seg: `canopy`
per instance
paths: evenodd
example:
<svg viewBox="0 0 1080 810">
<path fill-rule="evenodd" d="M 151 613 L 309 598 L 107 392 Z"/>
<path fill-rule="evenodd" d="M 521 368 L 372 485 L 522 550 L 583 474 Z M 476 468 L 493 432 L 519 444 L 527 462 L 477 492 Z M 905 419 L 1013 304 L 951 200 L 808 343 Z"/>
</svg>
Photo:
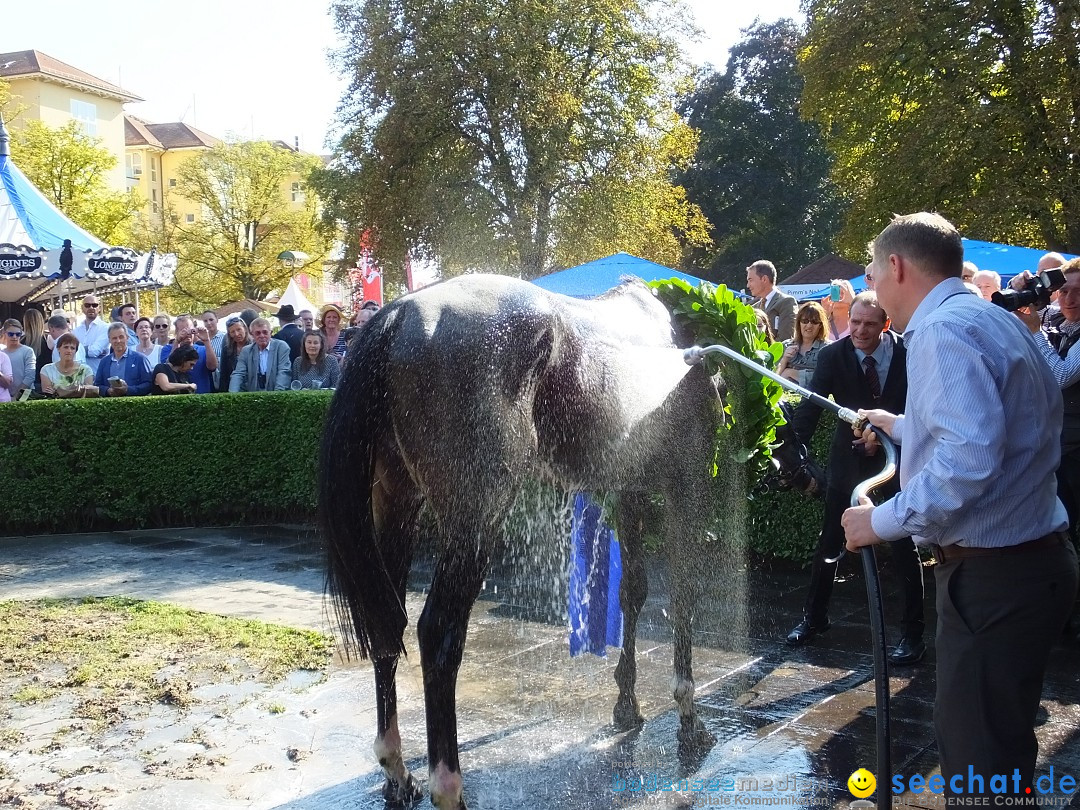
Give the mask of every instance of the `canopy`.
<svg viewBox="0 0 1080 810">
<path fill-rule="evenodd" d="M 142 254 L 127 248 L 109 246 L 72 222 L 39 191 L 14 164 L 10 156 L 8 132 L 0 116 L 0 301 L 24 304 L 62 296 L 75 296 L 92 291 L 103 292 L 122 289 L 158 287 L 171 283 L 176 263 L 175 255 Z"/>
<path fill-rule="evenodd" d="M 646 281 L 678 277 L 695 286 L 703 280 L 621 251 L 613 255 L 533 279 L 534 284 L 550 291 L 574 297 L 589 298 L 598 296 L 617 286 L 625 276 L 635 276 Z"/>
<path fill-rule="evenodd" d="M 297 283 L 295 278 L 291 278 L 289 283 L 284 293 L 277 302 L 278 306 L 292 305 L 296 312 L 301 312 L 307 310 L 313 313 L 318 311 L 318 308 L 314 306 L 304 294 L 300 287 Z"/>
<path fill-rule="evenodd" d="M 999 273 L 1003 282 L 1025 270 L 1034 273 L 1040 258 L 1049 251 L 963 238 L 964 260 L 973 262 L 980 270 L 991 270 Z M 1076 257 L 1071 254 L 1063 254 L 1067 261 Z"/>
</svg>

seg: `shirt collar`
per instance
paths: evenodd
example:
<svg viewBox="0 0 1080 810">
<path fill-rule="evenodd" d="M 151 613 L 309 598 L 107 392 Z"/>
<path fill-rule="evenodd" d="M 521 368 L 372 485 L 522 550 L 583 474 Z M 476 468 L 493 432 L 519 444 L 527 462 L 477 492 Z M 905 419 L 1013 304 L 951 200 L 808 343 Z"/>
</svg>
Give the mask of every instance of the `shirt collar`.
<svg viewBox="0 0 1080 810">
<path fill-rule="evenodd" d="M 931 312 L 935 310 L 950 296 L 959 293 L 973 294 L 965 287 L 961 278 L 951 277 L 943 280 L 936 285 L 921 302 L 912 315 L 903 335 L 906 342 L 918 326 Z"/>
<path fill-rule="evenodd" d="M 770 292 L 762 299 L 762 306 L 767 307 L 772 298 L 776 295 L 778 289 L 774 286 Z"/>
</svg>

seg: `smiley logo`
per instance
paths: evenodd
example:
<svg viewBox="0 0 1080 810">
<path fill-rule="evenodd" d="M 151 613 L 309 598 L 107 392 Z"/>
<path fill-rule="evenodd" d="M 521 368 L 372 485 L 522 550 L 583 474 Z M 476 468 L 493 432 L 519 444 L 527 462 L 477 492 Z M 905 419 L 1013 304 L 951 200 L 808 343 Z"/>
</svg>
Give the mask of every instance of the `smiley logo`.
<svg viewBox="0 0 1080 810">
<path fill-rule="evenodd" d="M 858 798 L 864 798 L 872 794 L 876 787 L 876 780 L 874 775 L 864 768 L 860 768 L 851 774 L 848 780 L 848 788 L 852 795 Z"/>
</svg>

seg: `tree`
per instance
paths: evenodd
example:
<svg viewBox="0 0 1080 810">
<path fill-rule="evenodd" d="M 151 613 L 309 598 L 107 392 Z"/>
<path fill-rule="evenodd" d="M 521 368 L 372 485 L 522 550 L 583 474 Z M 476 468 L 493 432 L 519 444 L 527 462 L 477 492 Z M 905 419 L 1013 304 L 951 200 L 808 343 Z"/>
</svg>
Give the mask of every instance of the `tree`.
<svg viewBox="0 0 1080 810">
<path fill-rule="evenodd" d="M 699 245 L 707 240 L 707 225 L 700 212 L 670 180 L 671 169 L 691 156 L 695 138 L 675 112 L 677 50 L 668 25 L 646 12 L 653 0 L 599 0 L 584 4 L 563 0 L 541 3 L 530 0 L 338 0 L 334 7 L 337 31 L 346 44 L 336 58 L 352 83 L 339 111 L 344 130 L 334 163 L 314 179 L 330 215 L 356 234 L 369 229 L 377 235 L 377 259 L 394 274 L 409 257 L 438 261 L 445 274 L 475 269 L 535 276 L 557 265 L 629 247 L 665 261 L 678 260 L 681 239 Z"/>
<path fill-rule="evenodd" d="M 940 0 L 911 4 L 865 0 L 807 0 L 808 34 L 800 62 L 805 78 L 804 113 L 821 123 L 836 159 L 833 178 L 853 202 L 840 242 L 853 250 L 880 231 L 892 213 L 937 209 L 970 236 L 1071 252 L 1080 251 L 1080 167 L 1075 146 L 1080 135 L 1080 6 L 1055 0 Z"/>
<path fill-rule="evenodd" d="M 155 243 L 160 251 L 177 253 L 178 264 L 172 294 L 179 304 L 199 308 L 242 298 L 261 299 L 274 290 L 283 291 L 296 269 L 285 265 L 276 258 L 285 250 L 302 251 L 311 257 L 304 271 L 319 274 L 323 257 L 328 253 L 332 237 L 321 224 L 316 198 L 310 193 L 303 194 L 303 202 L 293 202 L 288 191 L 294 178 L 306 178 L 321 162 L 318 157 L 299 153 L 283 145 L 266 142 L 225 143 L 199 153 L 179 165 L 176 186 L 165 200 L 161 217 L 140 234 L 143 248 Z M 201 210 L 194 223 L 181 223 L 176 211 L 177 197 L 198 205 Z"/>
<path fill-rule="evenodd" d="M 124 244 L 128 239 L 133 216 L 141 204 L 135 192 L 124 193 L 112 191 L 107 184 L 105 175 L 117 165 L 117 158 L 101 144 L 102 139 L 86 136 L 77 122 L 72 121 L 59 128 L 52 128 L 38 120 L 30 120 L 12 136 L 12 157 L 23 173 L 46 197 L 80 227 L 109 244 Z"/>
<path fill-rule="evenodd" d="M 706 75 L 684 106 L 691 125 L 701 132 L 701 142 L 693 162 L 680 178 L 691 201 L 699 204 L 713 226 L 714 251 L 695 251 L 695 260 L 708 266 L 706 276 L 741 288 L 747 264 L 768 257 L 784 272 L 793 272 L 831 249 L 845 209 L 840 194 L 829 178 L 831 162 L 817 124 L 801 120 L 799 110 L 803 84 L 796 65 L 801 32 L 792 20 L 782 20 L 768 24 L 756 24 L 744 32 L 744 39 L 731 50 L 725 72 Z"/>
</svg>

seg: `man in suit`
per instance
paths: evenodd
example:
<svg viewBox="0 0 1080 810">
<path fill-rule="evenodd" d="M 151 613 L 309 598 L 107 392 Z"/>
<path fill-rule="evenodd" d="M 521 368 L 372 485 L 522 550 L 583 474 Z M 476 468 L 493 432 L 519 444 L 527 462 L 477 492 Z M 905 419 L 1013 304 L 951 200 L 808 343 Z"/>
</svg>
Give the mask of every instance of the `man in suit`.
<svg viewBox="0 0 1080 810">
<path fill-rule="evenodd" d="M 854 410 L 880 408 L 896 412 L 902 411 L 907 393 L 906 354 L 902 339 L 888 329 L 889 321 L 874 292 L 863 292 L 856 296 L 850 310 L 850 335 L 821 349 L 810 389 L 824 397 L 832 395 L 837 404 Z M 823 526 L 813 560 L 810 586 L 802 620 L 786 638 L 791 646 L 799 646 L 830 627 L 827 612 L 837 564 L 825 561 L 838 556 L 846 541 L 840 521 L 856 485 L 882 470 L 883 454 L 867 455 L 864 442 L 853 443 L 851 427 L 838 419 L 829 455 Z M 901 576 L 903 596 L 900 644 L 888 655 L 891 663 L 900 665 L 916 663 L 925 654 L 922 569 L 919 556 L 910 537 L 893 544 L 894 561 Z M 792 426 L 800 440 L 808 445 L 820 418 L 821 408 L 807 400 L 796 409 Z M 886 497 L 896 492 L 896 478 L 882 489 Z"/>
<path fill-rule="evenodd" d="M 772 262 L 765 260 L 759 260 L 747 267 L 747 288 L 750 294 L 759 299 L 757 305 L 763 309 L 777 341 L 789 340 L 794 337 L 797 303 L 794 297 L 784 294 L 775 286 L 776 276 L 776 269 Z"/>
<path fill-rule="evenodd" d="M 271 337 L 271 325 L 266 318 L 257 318 L 250 324 L 250 333 L 254 342 L 242 349 L 237 357 L 236 364 L 229 381 L 229 392 L 274 391 L 281 391 L 290 389 L 292 366 L 289 356 L 289 346 L 284 342 Z"/>
<path fill-rule="evenodd" d="M 274 337 L 288 344 L 290 351 L 290 360 L 294 360 L 301 355 L 304 332 L 302 328 L 296 324 L 297 316 L 292 305 L 286 304 L 279 309 L 277 316 L 281 327 Z"/>
</svg>

